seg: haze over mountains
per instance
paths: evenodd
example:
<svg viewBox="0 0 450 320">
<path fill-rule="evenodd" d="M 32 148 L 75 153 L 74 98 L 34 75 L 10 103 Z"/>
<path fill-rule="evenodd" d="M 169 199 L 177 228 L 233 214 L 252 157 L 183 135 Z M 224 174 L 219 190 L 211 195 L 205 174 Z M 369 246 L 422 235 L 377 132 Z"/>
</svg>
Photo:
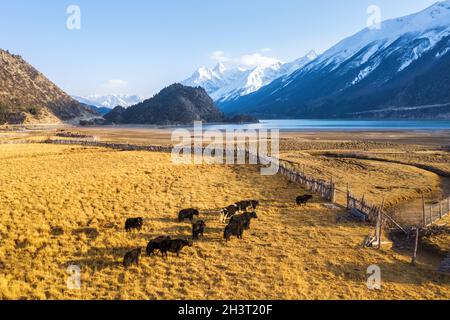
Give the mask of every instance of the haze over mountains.
<svg viewBox="0 0 450 320">
<path fill-rule="evenodd" d="M 248 113 L 263 118 L 412 118 L 424 119 L 450 118 L 450 0 L 438 3 L 416 14 L 383 22 L 380 30 L 365 29 L 339 43 L 312 61 L 298 68 L 295 72 L 281 76 L 251 93 L 234 95 L 229 99 L 215 93 L 228 88 L 230 84 L 207 87 L 221 108 L 227 114 Z M 204 82 L 208 85 L 212 82 Z"/>
<path fill-rule="evenodd" d="M 78 119 L 88 119 L 99 115 L 86 106 L 81 104 L 72 98 L 60 89 L 43 75 L 24 60 L 21 56 L 11 54 L 7 51 L 0 49 L 0 124 L 8 123 L 13 124 L 23 124 L 46 123 L 51 124 Z"/>
</svg>

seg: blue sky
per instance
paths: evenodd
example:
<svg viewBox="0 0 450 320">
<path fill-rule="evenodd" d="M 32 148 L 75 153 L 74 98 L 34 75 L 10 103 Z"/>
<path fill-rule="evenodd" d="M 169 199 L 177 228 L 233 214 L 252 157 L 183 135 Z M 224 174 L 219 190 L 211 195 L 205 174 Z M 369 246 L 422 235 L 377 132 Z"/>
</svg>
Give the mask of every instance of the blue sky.
<svg viewBox="0 0 450 320">
<path fill-rule="evenodd" d="M 186 79 L 198 66 L 214 66 L 214 52 L 222 52 L 226 57 L 238 58 L 244 55 L 257 54 L 276 58 L 287 62 L 304 55 L 312 49 L 322 53 L 334 44 L 364 28 L 368 17 L 366 10 L 369 5 L 380 6 L 383 20 L 416 12 L 433 4 L 435 0 L 269 0 L 92 0 L 38 0 L 0 0 L 0 47 L 22 56 L 68 93 L 78 95 L 117 93 L 139 94 L 145 98 L 151 96 L 168 84 Z M 81 10 L 81 30 L 67 30 L 66 21 L 69 16 L 66 12 L 68 5 L 78 5 Z"/>
</svg>

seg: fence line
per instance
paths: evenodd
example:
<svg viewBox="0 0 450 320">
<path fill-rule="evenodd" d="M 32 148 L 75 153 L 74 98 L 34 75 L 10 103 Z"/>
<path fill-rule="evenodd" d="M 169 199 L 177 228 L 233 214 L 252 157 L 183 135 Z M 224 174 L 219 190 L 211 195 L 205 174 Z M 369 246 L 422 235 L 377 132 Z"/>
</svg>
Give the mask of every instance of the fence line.
<svg viewBox="0 0 450 320">
<path fill-rule="evenodd" d="M 364 197 L 361 199 L 356 198 L 352 193 L 348 187 L 347 192 L 347 209 L 359 212 L 363 214 L 368 222 L 376 222 L 378 218 L 380 210 L 382 210 L 383 209 L 379 206 L 367 203 Z"/>
<path fill-rule="evenodd" d="M 303 185 L 306 189 L 310 191 L 318 194 L 324 199 L 334 203 L 336 196 L 336 185 L 334 184 L 332 179 L 328 182 L 308 176 L 303 173 L 298 172 L 280 163 L 279 166 L 279 173 L 287 177 L 291 181 Z"/>
<path fill-rule="evenodd" d="M 125 151 L 144 151 L 169 153 L 172 152 L 172 147 L 163 146 L 159 146 L 145 145 L 141 146 L 132 144 L 123 144 L 117 143 L 101 142 L 93 140 L 60 140 L 48 139 L 41 142 L 49 144 L 72 145 L 76 145 L 96 147 L 100 147 L 113 149 Z"/>
<path fill-rule="evenodd" d="M 332 180 L 328 182 L 308 176 L 303 173 L 296 172 L 294 169 L 288 167 L 287 164 L 283 164 L 277 159 L 261 156 L 259 156 L 261 162 L 264 162 L 269 164 L 276 162 L 279 167 L 279 173 L 287 177 L 291 181 L 304 185 L 306 189 L 318 194 L 327 201 L 335 202 L 336 186 Z M 155 146 L 140 146 L 132 144 L 124 144 L 112 143 L 88 140 L 68 140 L 48 139 L 43 141 L 45 143 L 67 145 L 77 145 L 109 148 L 121 150 L 132 151 L 170 152 L 172 152 L 173 147 Z M 246 152 L 246 156 L 258 158 L 257 156 Z"/>
<path fill-rule="evenodd" d="M 275 164 L 279 166 L 279 173 L 286 177 L 291 181 L 299 184 L 303 186 L 308 190 L 319 195 L 324 199 L 332 203 L 336 203 L 336 195 L 338 192 L 346 194 L 346 207 L 351 213 L 363 216 L 364 220 L 371 223 L 379 223 L 380 217 L 384 226 L 389 226 L 397 229 L 406 230 L 390 216 L 383 211 L 383 205 L 379 206 L 368 203 L 364 198 L 360 199 L 354 196 L 349 187 L 347 187 L 347 191 L 337 189 L 332 176 L 329 182 L 306 175 L 303 167 L 303 172 L 299 172 L 281 160 L 263 156 L 259 156 L 260 161 L 266 164 Z M 43 143 L 69 145 L 77 145 L 108 148 L 126 151 L 144 151 L 170 153 L 173 148 L 169 146 L 142 146 L 131 144 L 126 144 L 103 142 L 95 140 L 61 140 L 48 139 L 41 141 L 29 141 L 33 143 Z M 432 204 L 427 206 L 424 201 L 423 212 L 423 226 L 426 227 L 438 221 L 450 213 L 450 197 L 441 201 L 437 204 Z M 247 157 L 252 156 L 258 158 L 257 156 L 246 152 Z M 15 143 L 23 143 L 22 141 Z"/>
<path fill-rule="evenodd" d="M 0 140 L 0 144 L 5 145 L 25 144 L 29 144 L 31 142 L 27 140 Z"/>
</svg>

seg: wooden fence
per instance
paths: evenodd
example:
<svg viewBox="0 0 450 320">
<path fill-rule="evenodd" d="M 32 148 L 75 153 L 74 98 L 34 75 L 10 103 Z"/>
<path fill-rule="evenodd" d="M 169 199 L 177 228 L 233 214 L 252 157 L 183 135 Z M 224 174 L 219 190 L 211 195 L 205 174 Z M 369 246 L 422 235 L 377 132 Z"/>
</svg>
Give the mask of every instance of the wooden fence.
<svg viewBox="0 0 450 320">
<path fill-rule="evenodd" d="M 298 172 L 291 168 L 289 168 L 281 163 L 279 165 L 279 173 L 287 177 L 291 181 L 300 184 L 310 191 L 319 195 L 324 199 L 333 203 L 335 202 L 336 192 L 336 185 L 334 184 L 332 179 L 328 182 L 308 176 L 303 173 Z"/>
<path fill-rule="evenodd" d="M 265 163 L 275 162 L 279 167 L 279 173 L 285 176 L 291 181 L 299 184 L 308 190 L 319 195 L 324 199 L 332 203 L 336 203 L 336 193 L 345 193 L 346 197 L 346 208 L 354 215 L 372 224 L 381 224 L 383 227 L 388 226 L 405 231 L 406 228 L 397 223 L 391 216 L 383 211 L 383 203 L 380 205 L 369 204 L 363 197 L 360 199 L 353 195 L 353 194 L 348 186 L 346 191 L 337 189 L 332 177 L 329 182 L 306 175 L 303 168 L 303 172 L 299 172 L 289 165 L 289 163 L 267 157 L 258 157 Z M 41 141 L 30 141 L 36 143 L 44 143 L 68 145 L 77 145 L 109 148 L 126 151 L 141 151 L 160 152 L 171 153 L 173 148 L 170 146 L 159 146 L 126 144 L 102 142 L 94 140 L 62 140 L 49 139 Z M 428 226 L 438 221 L 450 213 L 450 197 L 435 204 L 426 205 L 424 200 L 423 211 L 423 226 Z M 247 157 L 254 156 L 246 152 Z"/>
<path fill-rule="evenodd" d="M 27 144 L 31 142 L 27 140 L 0 140 L 0 144 L 6 145 L 21 144 Z"/>
<path fill-rule="evenodd" d="M 347 201 L 346 208 L 354 215 L 358 217 L 358 215 L 362 218 L 360 219 L 369 222 L 376 222 L 378 219 L 380 211 L 384 210 L 383 209 L 381 204 L 381 206 L 370 204 L 365 200 L 364 196 L 360 199 L 359 199 L 353 195 L 349 188 L 347 188 Z"/>
<path fill-rule="evenodd" d="M 41 142 L 50 144 L 71 145 L 76 145 L 96 147 L 100 147 L 113 149 L 125 151 L 140 151 L 161 152 L 172 152 L 173 147 L 167 146 L 159 146 L 145 145 L 123 144 L 117 143 L 101 142 L 93 140 L 62 140 L 48 139 Z"/>
<path fill-rule="evenodd" d="M 276 163 L 279 167 L 279 173 L 287 177 L 290 181 L 301 184 L 308 190 L 319 195 L 324 199 L 334 203 L 336 194 L 336 185 L 334 184 L 332 179 L 328 182 L 308 176 L 303 173 L 298 172 L 288 166 L 288 164 L 283 164 L 277 159 L 266 157 L 259 157 L 264 163 L 268 163 L 276 161 Z M 170 152 L 172 152 L 173 147 L 167 146 L 149 146 L 151 145 L 142 146 L 131 144 L 123 144 L 103 142 L 88 140 L 79 140 L 48 139 L 43 141 L 43 143 L 67 145 L 77 145 L 109 148 L 121 150 L 132 151 Z M 246 153 L 246 157 L 258 157 L 247 152 Z M 224 150 L 225 154 L 228 150 Z"/>
</svg>

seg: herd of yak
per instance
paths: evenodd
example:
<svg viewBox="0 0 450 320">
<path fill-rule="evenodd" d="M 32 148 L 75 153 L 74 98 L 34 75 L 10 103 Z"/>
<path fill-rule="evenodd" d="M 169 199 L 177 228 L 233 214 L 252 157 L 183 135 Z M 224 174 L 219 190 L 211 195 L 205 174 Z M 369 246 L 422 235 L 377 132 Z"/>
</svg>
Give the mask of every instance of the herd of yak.
<svg viewBox="0 0 450 320">
<path fill-rule="evenodd" d="M 220 210 L 220 222 L 227 224 L 224 231 L 224 239 L 228 242 L 233 235 L 239 239 L 243 239 L 244 230 L 250 230 L 251 219 L 257 219 L 258 217 L 255 211 L 259 205 L 259 200 L 244 200 L 236 203 Z M 159 250 L 163 257 L 167 257 L 169 252 L 179 255 L 183 248 L 187 246 L 192 246 L 192 242 L 184 239 L 173 239 L 169 236 L 161 236 L 150 241 L 147 246 L 146 253 L 150 256 L 154 255 L 155 251 Z M 192 225 L 192 236 L 193 240 L 199 239 L 200 235 L 203 237 L 206 227 L 206 223 L 202 220 L 194 220 L 201 214 L 198 210 L 193 208 L 181 210 L 178 215 L 178 221 L 182 222 L 186 220 L 190 221 Z M 124 254 L 123 266 L 127 268 L 134 264 L 139 264 L 139 260 L 141 255 L 142 249 L 138 248 Z M 126 220 L 125 227 L 126 231 L 138 230 L 140 231 L 144 224 L 144 218 L 131 218 Z M 296 202 L 299 205 L 303 205 L 313 198 L 311 194 L 297 197 Z"/>
</svg>

